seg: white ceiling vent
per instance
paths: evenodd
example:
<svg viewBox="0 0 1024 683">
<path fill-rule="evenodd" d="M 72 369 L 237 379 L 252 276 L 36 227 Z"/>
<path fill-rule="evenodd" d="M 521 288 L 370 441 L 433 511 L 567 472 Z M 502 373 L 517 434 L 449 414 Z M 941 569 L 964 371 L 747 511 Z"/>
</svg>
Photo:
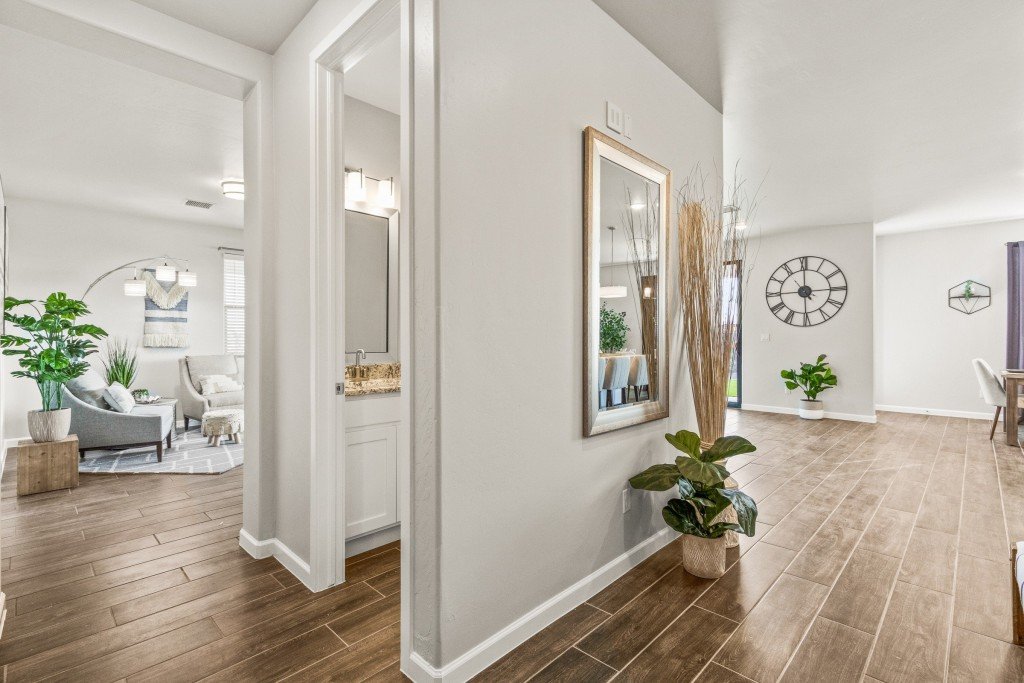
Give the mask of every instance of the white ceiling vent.
<svg viewBox="0 0 1024 683">
<path fill-rule="evenodd" d="M 214 204 L 190 199 L 185 202 L 186 207 L 187 206 L 204 209 L 210 209 Z"/>
</svg>

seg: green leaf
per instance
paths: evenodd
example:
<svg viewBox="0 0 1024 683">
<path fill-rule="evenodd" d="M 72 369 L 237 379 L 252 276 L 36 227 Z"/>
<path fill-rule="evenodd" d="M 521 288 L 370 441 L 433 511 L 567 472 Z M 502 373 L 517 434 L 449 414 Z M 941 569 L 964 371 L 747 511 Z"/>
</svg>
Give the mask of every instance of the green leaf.
<svg viewBox="0 0 1024 683">
<path fill-rule="evenodd" d="M 680 477 L 677 483 L 677 486 L 681 499 L 687 500 L 695 497 L 697 492 L 691 482 L 684 478 Z"/>
<path fill-rule="evenodd" d="M 633 488 L 654 491 L 666 491 L 676 485 L 680 477 L 680 472 L 675 466 L 668 464 L 652 465 L 644 471 L 630 478 L 629 483 Z"/>
<path fill-rule="evenodd" d="M 722 522 L 708 526 L 706 533 L 708 538 L 719 538 L 729 531 L 740 531 L 739 525 L 732 523 Z"/>
<path fill-rule="evenodd" d="M 699 458 L 700 454 L 700 438 L 696 433 L 685 430 L 681 430 L 674 434 L 665 434 L 665 439 L 678 450 L 695 458 Z"/>
<path fill-rule="evenodd" d="M 753 536 L 755 532 L 755 526 L 757 514 L 757 507 L 755 502 L 746 494 L 739 490 L 723 488 L 719 490 L 719 494 L 729 500 L 737 514 L 740 529 L 746 536 Z"/>
<path fill-rule="evenodd" d="M 679 499 L 671 499 L 662 511 L 665 522 L 673 529 L 683 534 L 701 537 L 706 537 L 706 533 L 701 524 L 694 508 L 687 503 Z"/>
<path fill-rule="evenodd" d="M 701 455 L 701 460 L 714 462 L 723 460 L 736 455 L 748 453 L 756 451 L 756 447 L 747 439 L 739 436 L 725 436 L 717 439 L 711 447 Z"/>
<path fill-rule="evenodd" d="M 820 355 L 819 355 L 816 362 L 820 365 L 824 359 L 825 361 L 826 355 L 827 354 L 822 354 Z"/>
<path fill-rule="evenodd" d="M 686 479 L 711 487 L 720 482 L 724 481 L 728 476 L 728 471 L 723 467 L 712 462 L 703 462 L 687 456 L 680 456 L 675 459 L 678 470 Z"/>
</svg>

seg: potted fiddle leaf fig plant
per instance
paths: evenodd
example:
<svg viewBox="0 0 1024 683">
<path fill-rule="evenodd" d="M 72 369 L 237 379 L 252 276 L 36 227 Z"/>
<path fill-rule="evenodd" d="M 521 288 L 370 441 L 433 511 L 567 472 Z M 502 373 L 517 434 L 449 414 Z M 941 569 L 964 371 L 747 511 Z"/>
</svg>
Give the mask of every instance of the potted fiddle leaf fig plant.
<svg viewBox="0 0 1024 683">
<path fill-rule="evenodd" d="M 668 526 L 685 535 L 682 547 L 683 569 L 696 576 L 706 578 L 719 578 L 726 570 L 726 533 L 733 530 L 753 537 L 757 514 L 756 503 L 741 491 L 725 487 L 729 472 L 723 463 L 730 457 L 755 451 L 756 447 L 745 438 L 738 436 L 719 437 L 707 450 L 702 450 L 700 438 L 695 432 L 681 430 L 674 434 L 665 434 L 666 440 L 682 453 L 673 464 L 655 465 L 629 479 L 632 488 L 655 491 L 677 490 L 679 497 L 671 499 L 661 512 Z M 735 512 L 735 522 L 728 520 L 727 510 L 731 507 Z"/>
<path fill-rule="evenodd" d="M 780 374 L 788 390 L 801 389 L 806 397 L 800 401 L 799 416 L 804 419 L 820 420 L 824 417 L 823 402 L 817 399 L 820 393 L 837 385 L 837 379 L 826 359 L 826 354 L 820 354 L 814 363 L 807 363 L 801 362 L 799 370 L 783 370 Z"/>
<path fill-rule="evenodd" d="M 63 408 L 63 390 L 66 383 L 84 374 L 90 368 L 84 358 L 98 350 L 94 341 L 107 336 L 105 331 L 93 324 L 79 324 L 76 319 L 90 313 L 83 301 L 68 298 L 64 292 L 54 292 L 42 301 L 6 297 L 4 301 L 4 319 L 29 335 L 3 334 L 0 338 L 0 347 L 5 355 L 18 357 L 18 370 L 11 372 L 12 376 L 28 378 L 34 381 L 40 393 L 42 409 L 28 412 L 29 433 L 34 442 L 57 441 L 67 437 L 70 427 L 70 409 Z M 27 307 L 33 311 L 19 315 L 15 310 Z"/>
</svg>

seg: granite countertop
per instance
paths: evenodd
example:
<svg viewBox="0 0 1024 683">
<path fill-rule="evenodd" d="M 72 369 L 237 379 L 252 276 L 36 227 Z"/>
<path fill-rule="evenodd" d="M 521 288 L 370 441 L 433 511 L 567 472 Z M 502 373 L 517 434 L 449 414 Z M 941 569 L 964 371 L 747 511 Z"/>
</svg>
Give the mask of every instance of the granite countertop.
<svg viewBox="0 0 1024 683">
<path fill-rule="evenodd" d="M 384 394 L 400 392 L 401 386 L 401 363 L 378 363 L 362 365 L 361 369 L 365 378 L 361 381 L 353 379 L 357 365 L 346 365 L 346 378 L 344 390 L 344 396 L 358 396 Z"/>
</svg>

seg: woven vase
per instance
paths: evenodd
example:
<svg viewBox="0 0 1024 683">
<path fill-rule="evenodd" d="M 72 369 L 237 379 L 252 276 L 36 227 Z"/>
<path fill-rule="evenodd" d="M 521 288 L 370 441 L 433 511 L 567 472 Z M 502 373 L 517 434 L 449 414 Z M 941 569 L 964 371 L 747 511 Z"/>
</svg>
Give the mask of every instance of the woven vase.
<svg viewBox="0 0 1024 683">
<path fill-rule="evenodd" d="M 715 521 L 731 523 L 738 523 L 738 516 L 734 507 L 730 505 L 727 509 L 717 517 Z M 727 531 L 724 537 L 726 540 L 726 547 L 731 548 L 738 547 L 739 543 L 739 534 L 734 531 Z M 731 489 L 735 490 L 739 488 L 737 481 L 730 476 L 725 481 L 725 488 Z"/>
<path fill-rule="evenodd" d="M 726 546 L 724 537 L 710 539 L 693 536 L 686 536 L 682 545 L 682 564 L 685 570 L 691 574 L 703 578 L 718 578 L 725 574 L 726 568 Z"/>
</svg>

